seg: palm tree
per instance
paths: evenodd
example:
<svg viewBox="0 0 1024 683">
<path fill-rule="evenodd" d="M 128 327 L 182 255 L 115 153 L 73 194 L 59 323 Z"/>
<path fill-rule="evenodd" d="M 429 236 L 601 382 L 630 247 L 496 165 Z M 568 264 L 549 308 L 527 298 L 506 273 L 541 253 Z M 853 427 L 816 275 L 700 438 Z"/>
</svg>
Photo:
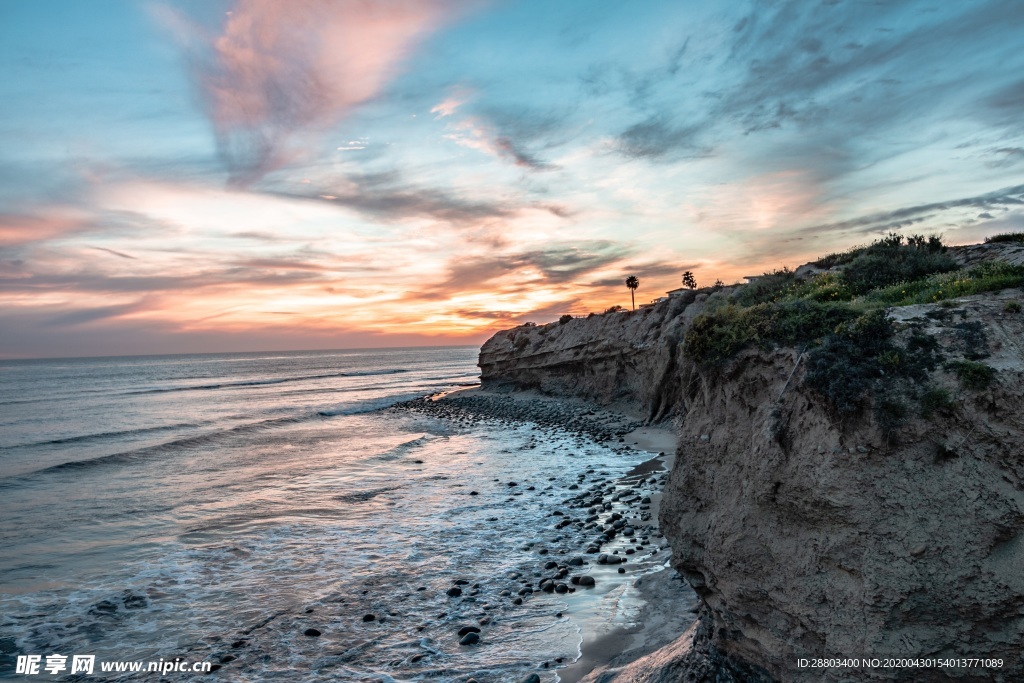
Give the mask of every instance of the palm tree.
<svg viewBox="0 0 1024 683">
<path fill-rule="evenodd" d="M 693 289 L 697 289 L 697 284 L 694 276 L 691 271 L 684 271 L 682 278 L 682 282 L 684 286 Z"/>
<path fill-rule="evenodd" d="M 633 310 L 635 310 L 635 297 L 634 292 L 639 286 L 639 282 L 638 278 L 634 275 L 629 275 L 625 280 L 626 287 L 630 289 L 631 295 L 631 299 L 633 306 Z"/>
</svg>

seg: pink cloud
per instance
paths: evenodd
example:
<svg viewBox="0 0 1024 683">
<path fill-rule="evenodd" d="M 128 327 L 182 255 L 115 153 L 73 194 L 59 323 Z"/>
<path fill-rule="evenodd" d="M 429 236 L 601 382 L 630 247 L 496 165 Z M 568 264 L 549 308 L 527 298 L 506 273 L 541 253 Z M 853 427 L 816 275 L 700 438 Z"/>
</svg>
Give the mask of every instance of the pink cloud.
<svg viewBox="0 0 1024 683">
<path fill-rule="evenodd" d="M 162 17 L 180 37 L 190 31 L 187 42 L 200 90 L 234 183 L 244 185 L 289 162 L 300 152 L 299 137 L 332 126 L 354 107 L 378 95 L 420 40 L 438 28 L 463 4 L 433 0 L 236 0 L 218 36 L 204 36 L 166 9 Z"/>
<path fill-rule="evenodd" d="M 79 218 L 70 216 L 26 216 L 7 214 L 0 214 L 0 246 L 15 246 L 38 242 L 76 232 L 84 228 L 83 222 Z"/>
</svg>

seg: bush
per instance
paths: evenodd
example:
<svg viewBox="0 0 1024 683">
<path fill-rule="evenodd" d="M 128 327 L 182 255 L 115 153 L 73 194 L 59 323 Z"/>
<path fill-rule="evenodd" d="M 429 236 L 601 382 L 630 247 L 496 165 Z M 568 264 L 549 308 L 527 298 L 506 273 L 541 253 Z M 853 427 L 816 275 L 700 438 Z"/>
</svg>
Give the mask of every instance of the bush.
<svg viewBox="0 0 1024 683">
<path fill-rule="evenodd" d="M 1016 301 L 1007 301 L 1003 309 L 1005 313 L 1015 314 L 1021 312 L 1022 308 L 1020 303 Z"/>
<path fill-rule="evenodd" d="M 935 413 L 942 413 L 951 410 L 955 404 L 951 392 L 944 388 L 935 387 L 927 390 L 923 393 L 920 400 L 921 410 L 921 416 L 927 419 L 931 419 Z"/>
<path fill-rule="evenodd" d="M 945 248 L 937 238 L 926 239 L 922 236 L 912 236 L 905 241 L 898 235 L 890 235 L 865 248 L 847 264 L 842 274 L 845 284 L 855 296 L 899 283 L 913 281 L 933 274 L 957 270 L 959 266 L 945 252 Z"/>
<path fill-rule="evenodd" d="M 1024 232 L 1019 232 L 1015 233 L 1004 233 L 998 234 L 985 238 L 984 243 L 1024 242 Z"/>
<path fill-rule="evenodd" d="M 565 314 L 559 317 L 559 324 L 563 325 L 573 320 L 573 316 L 569 314 Z"/>
<path fill-rule="evenodd" d="M 620 312 L 626 310 L 620 305 L 613 305 L 604 311 L 604 315 L 605 314 Z"/>
<path fill-rule="evenodd" d="M 992 381 L 995 375 L 995 369 L 982 363 L 968 360 L 960 360 L 947 363 L 945 367 L 956 374 L 962 386 L 967 389 L 978 390 L 986 388 Z"/>
<path fill-rule="evenodd" d="M 835 330 L 836 326 L 857 316 L 856 312 L 847 305 L 822 303 L 811 301 L 797 300 L 773 304 L 765 303 L 745 308 L 732 304 L 698 315 L 687 332 L 684 342 L 684 353 L 699 363 L 709 366 L 719 365 L 747 346 L 755 343 L 765 348 L 773 344 L 795 346 L 816 342 Z"/>
<path fill-rule="evenodd" d="M 525 335 L 521 335 L 516 338 L 514 343 L 514 347 L 517 352 L 521 352 L 525 349 L 529 342 L 529 338 Z"/>
<path fill-rule="evenodd" d="M 809 354 L 807 365 L 806 382 L 829 400 L 840 414 L 854 414 L 860 411 L 867 393 L 885 373 L 882 363 L 877 359 L 885 352 L 896 352 L 891 340 L 894 334 L 894 328 L 883 311 L 874 311 L 842 325 Z M 899 360 L 890 360 L 889 364 L 899 366 Z"/>
<path fill-rule="evenodd" d="M 782 268 L 765 274 L 741 287 L 736 294 L 735 301 L 744 306 L 750 306 L 762 303 L 773 302 L 781 298 L 796 281 L 795 274 L 787 268 Z"/>
</svg>

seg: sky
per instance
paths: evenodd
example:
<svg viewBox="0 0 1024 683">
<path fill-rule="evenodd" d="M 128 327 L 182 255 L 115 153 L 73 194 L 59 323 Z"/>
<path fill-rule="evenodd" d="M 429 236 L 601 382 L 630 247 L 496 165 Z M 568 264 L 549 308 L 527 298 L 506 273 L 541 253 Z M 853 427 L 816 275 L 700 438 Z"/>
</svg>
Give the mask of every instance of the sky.
<svg viewBox="0 0 1024 683">
<path fill-rule="evenodd" d="M 624 278 L 638 276 L 637 304 L 679 287 L 682 271 L 693 271 L 699 285 L 731 281 L 865 243 L 890 232 L 940 234 L 953 245 L 1024 227 L 1024 2 L 671 1 L 323 0 L 147 1 L 0 0 L 0 357 L 75 356 L 460 344 L 478 344 L 498 329 L 630 304 Z"/>
</svg>

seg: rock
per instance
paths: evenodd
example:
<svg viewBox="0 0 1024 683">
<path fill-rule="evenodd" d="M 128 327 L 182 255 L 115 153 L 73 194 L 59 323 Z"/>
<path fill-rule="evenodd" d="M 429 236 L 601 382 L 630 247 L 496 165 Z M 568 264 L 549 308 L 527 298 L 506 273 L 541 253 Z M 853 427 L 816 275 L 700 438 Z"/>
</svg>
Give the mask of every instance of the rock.
<svg viewBox="0 0 1024 683">
<path fill-rule="evenodd" d="M 458 636 L 460 637 L 464 636 L 469 633 L 480 633 L 481 629 L 478 627 L 469 625 L 461 627 L 458 632 Z"/>
<path fill-rule="evenodd" d="M 540 676 L 536 673 L 531 673 L 523 679 L 520 683 L 540 683 Z"/>
<path fill-rule="evenodd" d="M 318 637 L 321 635 L 321 631 L 315 628 L 306 628 L 303 633 L 305 636 L 312 637 Z"/>
<path fill-rule="evenodd" d="M 362 620 L 364 622 L 371 622 L 375 620 L 377 616 L 371 613 L 368 613 L 363 615 Z"/>
<path fill-rule="evenodd" d="M 102 600 L 94 605 L 92 609 L 96 612 L 108 614 L 116 612 L 118 608 L 116 604 L 108 600 Z"/>
<path fill-rule="evenodd" d="M 450 597 L 458 597 L 462 595 L 462 589 L 457 586 L 453 586 L 446 591 L 446 594 Z"/>
<path fill-rule="evenodd" d="M 592 587 L 596 584 L 595 580 L 592 576 L 588 575 L 582 575 L 584 576 L 575 577 L 573 578 L 578 578 L 578 585 L 585 587 Z"/>
<path fill-rule="evenodd" d="M 460 639 L 459 644 L 465 646 L 476 644 L 480 642 L 480 636 L 478 632 L 468 632 Z"/>
<path fill-rule="evenodd" d="M 131 594 L 124 598 L 124 604 L 127 609 L 140 609 L 144 608 L 148 605 L 148 601 L 143 595 Z"/>
</svg>

